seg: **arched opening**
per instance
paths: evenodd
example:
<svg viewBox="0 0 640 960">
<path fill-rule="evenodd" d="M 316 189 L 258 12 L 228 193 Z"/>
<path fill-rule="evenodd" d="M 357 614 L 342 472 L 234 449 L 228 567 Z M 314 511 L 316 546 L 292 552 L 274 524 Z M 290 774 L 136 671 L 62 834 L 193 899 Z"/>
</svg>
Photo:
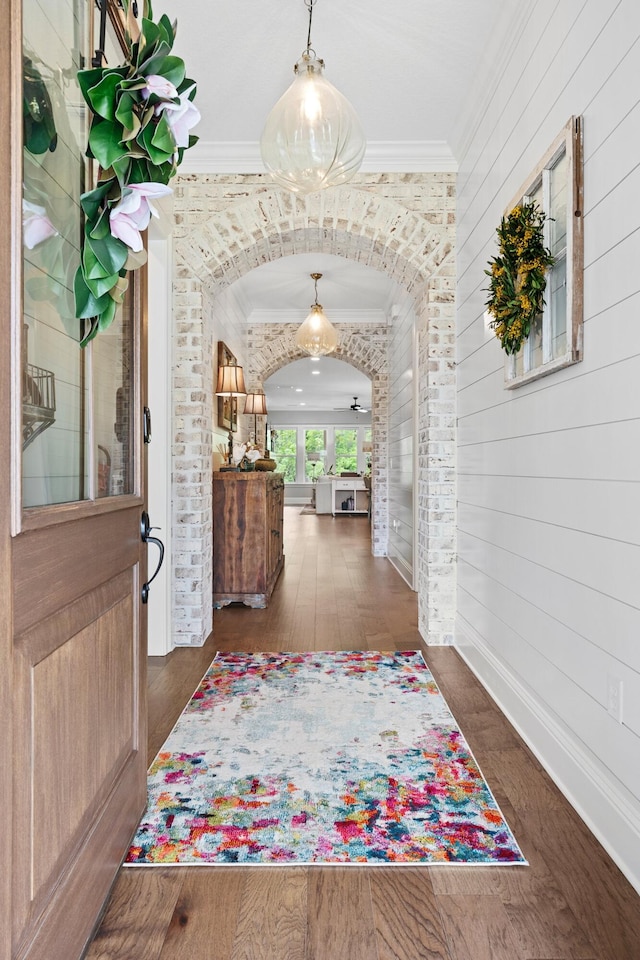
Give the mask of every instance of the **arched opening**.
<svg viewBox="0 0 640 960">
<path fill-rule="evenodd" d="M 211 587 L 211 499 L 209 478 L 215 435 L 213 412 L 214 347 L 222 328 L 234 336 L 251 382 L 260 382 L 285 363 L 303 356 L 294 342 L 295 324 L 282 323 L 277 334 L 265 338 L 258 325 L 246 325 L 229 292 L 232 284 L 258 266 L 291 255 L 321 251 L 373 267 L 399 284 L 412 302 L 417 319 L 415 337 L 410 349 L 416 359 L 417 482 L 414 489 L 419 503 L 417 578 L 420 631 L 428 642 L 449 643 L 452 635 L 454 584 L 453 430 L 454 422 L 452 235 L 430 219 L 376 191 L 351 186 L 336 189 L 326 196 L 295 198 L 266 186 L 257 178 L 233 178 L 242 182 L 242 198 L 230 191 L 220 210 L 224 177 L 185 178 L 176 191 L 176 220 L 180 225 L 175 245 L 176 284 L 174 290 L 174 388 L 189 390 L 188 403 L 175 403 L 174 477 L 179 477 L 181 497 L 175 497 L 173 535 L 191 534 L 189 586 L 181 591 L 179 555 L 175 562 L 176 642 L 201 644 L 211 630 L 211 618 L 207 613 Z M 388 373 L 383 371 L 389 331 L 377 339 L 373 330 L 345 329 L 337 353 L 372 377 L 373 404 L 379 411 L 376 427 L 381 462 L 386 462 L 389 438 Z M 380 479 L 375 534 L 385 543 L 386 476 Z M 435 204 L 446 207 L 446 187 Z M 194 569 L 194 558 L 200 555 L 202 561 Z"/>
</svg>

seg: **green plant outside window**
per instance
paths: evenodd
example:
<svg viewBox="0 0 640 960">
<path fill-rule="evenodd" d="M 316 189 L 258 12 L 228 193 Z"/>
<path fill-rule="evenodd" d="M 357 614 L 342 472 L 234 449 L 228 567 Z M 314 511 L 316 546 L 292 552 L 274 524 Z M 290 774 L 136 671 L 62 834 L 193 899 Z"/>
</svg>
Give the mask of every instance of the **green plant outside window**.
<svg viewBox="0 0 640 960">
<path fill-rule="evenodd" d="M 272 446 L 273 456 L 277 463 L 277 471 L 283 474 L 285 482 L 292 483 L 296 481 L 297 430 L 293 429 L 279 429 L 272 431 Z"/>
<path fill-rule="evenodd" d="M 335 434 L 335 449 L 336 473 L 357 471 L 357 465 L 358 461 L 357 452 L 357 431 L 354 429 L 336 429 Z"/>
</svg>

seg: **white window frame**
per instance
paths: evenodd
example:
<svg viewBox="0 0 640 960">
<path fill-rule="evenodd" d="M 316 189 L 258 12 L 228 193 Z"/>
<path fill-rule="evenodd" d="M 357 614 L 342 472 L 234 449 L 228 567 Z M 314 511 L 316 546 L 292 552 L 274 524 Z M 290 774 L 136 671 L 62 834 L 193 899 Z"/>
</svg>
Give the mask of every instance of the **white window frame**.
<svg viewBox="0 0 640 960">
<path fill-rule="evenodd" d="M 313 482 L 308 479 L 305 474 L 306 451 L 305 446 L 305 431 L 310 430 L 325 430 L 327 443 L 325 460 L 325 464 L 332 466 L 335 472 L 335 430 L 356 430 L 357 436 L 357 469 L 359 473 L 364 474 L 367 468 L 367 456 L 362 449 L 367 431 L 372 431 L 372 424 L 335 424 L 331 425 L 307 423 L 303 424 L 281 423 L 270 424 L 270 428 L 277 431 L 284 430 L 296 430 L 296 479 L 285 483 L 299 485 L 306 484 L 311 486 Z"/>
<path fill-rule="evenodd" d="M 551 170 L 565 153 L 567 158 L 566 309 L 566 349 L 563 355 L 554 359 L 552 351 L 552 335 L 551 298 L 545 293 L 545 304 L 542 317 L 542 364 L 532 367 L 532 342 L 529 336 L 517 355 L 510 355 L 505 358 L 505 388 L 513 389 L 580 361 L 583 357 L 583 185 L 582 117 L 572 117 L 551 146 L 538 166 L 509 206 L 505 216 L 516 206 L 530 199 L 542 186 L 544 212 L 549 208 Z M 550 234 L 550 222 L 545 221 L 545 246 L 549 246 Z M 521 355 L 525 372 L 517 372 L 518 359 Z"/>
</svg>

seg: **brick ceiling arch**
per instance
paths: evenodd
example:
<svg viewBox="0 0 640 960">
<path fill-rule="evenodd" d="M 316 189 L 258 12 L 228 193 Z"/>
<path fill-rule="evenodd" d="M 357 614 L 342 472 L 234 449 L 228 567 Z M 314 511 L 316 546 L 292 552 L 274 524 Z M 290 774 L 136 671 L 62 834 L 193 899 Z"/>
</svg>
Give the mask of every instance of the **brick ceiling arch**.
<svg viewBox="0 0 640 960">
<path fill-rule="evenodd" d="M 299 348 L 295 342 L 295 336 L 300 324 L 283 324 L 277 336 L 271 336 L 267 343 L 259 343 L 259 336 L 254 340 L 251 331 L 249 335 L 249 361 L 247 367 L 247 375 L 252 386 L 259 386 L 267 379 L 285 366 L 297 360 L 308 357 L 307 353 Z M 370 331 L 370 325 L 363 325 L 359 332 L 342 330 L 340 324 L 336 324 L 339 334 L 339 342 L 335 351 L 331 354 L 332 358 L 343 360 L 350 364 L 373 381 L 382 374 L 386 373 L 387 360 L 384 351 L 370 341 L 367 335 Z"/>
<path fill-rule="evenodd" d="M 260 189 L 243 201 L 236 200 L 219 211 L 210 210 L 195 223 L 191 221 L 183 236 L 176 237 L 175 253 L 177 265 L 188 268 L 190 277 L 196 277 L 213 296 L 251 270 L 273 259 L 294 254 L 322 251 L 357 261 L 379 270 L 411 292 L 421 288 L 452 254 L 451 234 L 447 229 L 430 223 L 424 216 L 384 196 L 353 185 L 346 185 L 332 190 L 301 197 L 273 188 Z M 188 189 L 188 181 L 179 189 Z"/>
</svg>

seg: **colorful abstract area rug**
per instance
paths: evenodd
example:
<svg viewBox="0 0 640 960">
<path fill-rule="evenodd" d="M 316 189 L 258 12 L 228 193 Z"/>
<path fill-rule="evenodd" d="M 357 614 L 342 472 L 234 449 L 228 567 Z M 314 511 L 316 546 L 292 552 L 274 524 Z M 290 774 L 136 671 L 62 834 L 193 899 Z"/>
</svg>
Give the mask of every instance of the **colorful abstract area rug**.
<svg viewBox="0 0 640 960">
<path fill-rule="evenodd" d="M 522 864 L 526 863 L 420 652 L 318 652 L 306 653 L 218 654 L 149 771 L 149 806 L 126 859 L 129 865 L 210 864 Z"/>
</svg>

